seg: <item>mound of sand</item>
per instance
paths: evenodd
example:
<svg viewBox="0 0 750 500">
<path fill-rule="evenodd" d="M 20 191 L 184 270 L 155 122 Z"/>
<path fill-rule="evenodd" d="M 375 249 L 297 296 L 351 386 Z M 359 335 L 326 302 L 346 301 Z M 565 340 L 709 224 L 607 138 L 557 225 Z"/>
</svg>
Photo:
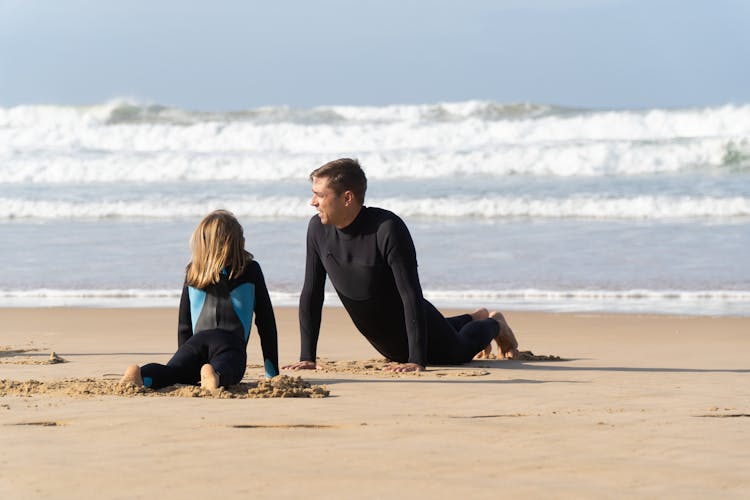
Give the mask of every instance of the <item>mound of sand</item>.
<svg viewBox="0 0 750 500">
<path fill-rule="evenodd" d="M 0 396 L 62 395 L 76 398 L 106 395 L 125 396 L 144 396 L 191 397 L 207 397 L 224 399 L 271 398 L 320 398 L 329 396 L 329 391 L 323 386 L 312 385 L 301 378 L 281 375 L 270 379 L 265 379 L 254 382 L 243 382 L 237 385 L 211 392 L 196 386 L 176 385 L 158 390 L 154 390 L 129 384 L 121 385 L 118 381 L 98 379 L 69 379 L 47 382 L 32 380 L 26 381 L 0 380 Z"/>
<path fill-rule="evenodd" d="M 48 365 L 68 362 L 66 360 L 58 355 L 53 351 L 51 352 L 49 357 L 45 359 L 39 359 L 29 356 L 22 356 L 31 352 L 38 352 L 42 349 L 34 348 L 19 349 L 6 346 L 0 346 L 0 364 L 11 364 L 34 365 Z"/>
</svg>

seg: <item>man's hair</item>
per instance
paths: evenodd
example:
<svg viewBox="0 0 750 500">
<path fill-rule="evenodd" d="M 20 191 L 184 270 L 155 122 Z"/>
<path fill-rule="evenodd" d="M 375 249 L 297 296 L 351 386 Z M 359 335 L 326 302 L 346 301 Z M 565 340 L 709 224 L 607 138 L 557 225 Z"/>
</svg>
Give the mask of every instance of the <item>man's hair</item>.
<svg viewBox="0 0 750 500">
<path fill-rule="evenodd" d="M 245 241 L 242 227 L 232 213 L 225 210 L 217 210 L 207 215 L 197 226 L 191 238 L 190 244 L 193 258 L 186 268 L 186 281 L 188 285 L 201 289 L 220 281 L 222 272 L 225 271 L 230 279 L 240 276 L 253 256 L 244 249 Z"/>
<path fill-rule="evenodd" d="M 338 195 L 346 191 L 352 191 L 357 202 L 364 204 L 367 182 L 366 176 L 359 163 L 356 159 L 342 158 L 327 163 L 313 171 L 310 175 L 311 182 L 316 178 L 327 178 L 329 187 Z"/>
</svg>

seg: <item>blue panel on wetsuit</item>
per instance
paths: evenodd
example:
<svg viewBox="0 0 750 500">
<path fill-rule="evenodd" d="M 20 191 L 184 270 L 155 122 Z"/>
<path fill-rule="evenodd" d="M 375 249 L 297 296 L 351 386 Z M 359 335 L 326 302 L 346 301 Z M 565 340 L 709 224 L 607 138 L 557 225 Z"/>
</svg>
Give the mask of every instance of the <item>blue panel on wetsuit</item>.
<svg viewBox="0 0 750 500">
<path fill-rule="evenodd" d="M 248 342 L 253 317 L 255 302 L 255 285 L 251 283 L 244 283 L 231 291 L 230 296 L 234 310 L 243 325 L 244 340 Z"/>
<path fill-rule="evenodd" d="M 196 325 L 202 311 L 206 297 L 206 292 L 202 290 L 189 286 L 188 289 L 190 303 L 191 315 L 192 329 L 195 334 L 196 331 Z"/>
<path fill-rule="evenodd" d="M 151 387 L 153 383 L 153 379 L 150 377 L 143 377 L 143 383 L 145 387 Z"/>
<path fill-rule="evenodd" d="M 265 359 L 264 362 L 265 373 L 267 378 L 271 378 L 277 376 L 278 374 L 274 365 L 272 361 L 268 359 Z"/>
</svg>

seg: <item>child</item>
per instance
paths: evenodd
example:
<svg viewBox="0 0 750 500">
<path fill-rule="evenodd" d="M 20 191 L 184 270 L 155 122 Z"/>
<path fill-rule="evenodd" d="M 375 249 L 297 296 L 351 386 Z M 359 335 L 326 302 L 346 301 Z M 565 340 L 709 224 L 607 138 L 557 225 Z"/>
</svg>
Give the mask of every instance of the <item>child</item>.
<svg viewBox="0 0 750 500">
<path fill-rule="evenodd" d="M 186 277 L 180 304 L 178 331 L 178 350 L 166 365 L 151 363 L 143 366 L 131 365 L 120 382 L 159 389 L 176 383 L 196 385 L 199 381 L 202 388 L 210 390 L 239 383 L 245 374 L 247 355 L 246 349 L 254 313 L 263 353 L 266 377 L 278 376 L 278 353 L 276 324 L 271 302 L 261 269 L 251 254 L 244 249 L 245 241 L 241 225 L 229 211 L 217 210 L 207 215 L 196 227 L 190 242 L 192 258 L 186 269 Z"/>
</svg>

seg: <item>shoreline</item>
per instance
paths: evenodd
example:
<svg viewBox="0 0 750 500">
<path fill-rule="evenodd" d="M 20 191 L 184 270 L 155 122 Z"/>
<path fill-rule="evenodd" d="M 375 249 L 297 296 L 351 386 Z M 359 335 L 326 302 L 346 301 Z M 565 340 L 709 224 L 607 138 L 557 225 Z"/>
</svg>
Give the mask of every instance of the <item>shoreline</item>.
<svg viewBox="0 0 750 500">
<path fill-rule="evenodd" d="M 498 310 L 504 313 L 532 315 L 555 316 L 594 316 L 628 317 L 633 316 L 679 318 L 696 318 L 717 319 L 721 318 L 736 319 L 750 319 L 750 313 L 741 315 L 718 314 L 684 313 L 641 311 L 596 310 L 551 310 L 524 308 L 501 307 L 487 307 L 492 310 Z M 120 306 L 108 304 L 97 305 L 69 304 L 49 305 L 0 305 L 0 313 L 22 314 L 34 311 L 62 311 L 66 310 L 77 311 L 107 311 L 111 312 L 122 311 L 151 311 L 162 312 L 177 311 L 178 304 L 136 305 L 130 305 Z M 475 309 L 481 305 L 480 303 L 465 306 L 457 305 L 438 305 L 433 303 L 444 315 L 459 314 Z M 280 305 L 273 305 L 274 311 L 283 311 L 298 310 L 297 305 L 286 304 Z M 322 310 L 334 310 L 346 312 L 342 304 L 325 304 Z"/>
</svg>

